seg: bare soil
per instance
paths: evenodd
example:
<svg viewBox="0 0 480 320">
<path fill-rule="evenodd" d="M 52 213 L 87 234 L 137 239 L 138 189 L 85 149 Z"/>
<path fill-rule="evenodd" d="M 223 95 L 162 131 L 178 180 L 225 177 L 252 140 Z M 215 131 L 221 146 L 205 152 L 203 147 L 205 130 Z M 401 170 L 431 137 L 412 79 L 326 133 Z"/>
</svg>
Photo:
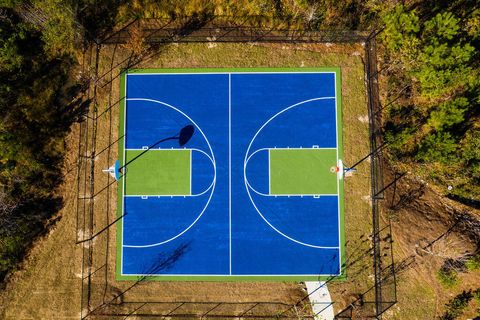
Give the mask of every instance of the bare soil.
<svg viewBox="0 0 480 320">
<path fill-rule="evenodd" d="M 447 259 L 457 259 L 466 254 L 478 251 L 480 242 L 479 223 L 479 214 L 478 210 L 463 206 L 442 196 L 424 181 L 415 176 L 414 172 L 409 172 L 388 190 L 383 219 L 391 219 L 392 223 L 397 281 L 398 297 L 398 302 L 387 314 L 386 319 L 434 319 L 440 317 L 445 311 L 445 304 L 455 296 L 465 290 L 480 288 L 480 271 L 467 271 L 459 273 L 459 284 L 451 288 L 444 288 L 435 276 Z M 475 309 L 480 307 L 473 300 L 461 319 L 473 318 L 476 313 Z M 386 168 L 386 182 L 394 180 L 395 173 L 392 168 Z"/>
</svg>

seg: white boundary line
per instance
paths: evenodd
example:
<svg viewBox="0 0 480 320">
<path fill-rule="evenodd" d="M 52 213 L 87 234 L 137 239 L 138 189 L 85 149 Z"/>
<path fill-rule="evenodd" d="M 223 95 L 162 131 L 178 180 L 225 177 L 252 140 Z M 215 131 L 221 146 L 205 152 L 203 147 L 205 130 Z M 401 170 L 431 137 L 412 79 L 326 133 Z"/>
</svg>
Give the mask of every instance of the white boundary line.
<svg viewBox="0 0 480 320">
<path fill-rule="evenodd" d="M 336 73 L 334 73 L 334 79 L 335 101 L 335 116 L 336 138 L 336 151 L 337 165 L 338 165 L 339 157 L 338 146 L 339 148 L 338 137 L 339 137 L 338 132 L 339 128 L 338 127 L 338 109 L 337 88 Z M 338 245 L 341 246 L 341 222 L 340 209 L 341 211 L 340 204 L 340 181 L 337 174 L 337 191 L 338 195 L 337 202 L 337 210 L 338 232 Z M 340 247 L 338 251 L 339 257 L 339 271 L 341 274 L 341 268 L 342 260 L 341 251 Z"/>
<path fill-rule="evenodd" d="M 126 111 L 128 102 L 126 98 L 127 96 L 127 86 L 128 76 L 125 76 L 124 91 L 125 95 L 124 100 L 124 115 L 123 113 L 124 118 L 123 129 L 124 127 L 123 138 L 123 161 L 122 165 L 126 164 L 126 146 L 127 134 L 126 136 L 127 129 L 126 125 L 127 113 Z M 121 233 L 122 240 L 121 253 L 120 262 L 121 266 L 120 267 L 122 275 L 123 273 L 123 266 L 124 246 L 124 242 L 125 234 L 124 230 L 125 226 L 125 221 L 122 217 L 122 235 Z M 122 187 L 122 215 L 125 216 L 125 196 L 126 176 L 123 176 Z"/>
<path fill-rule="evenodd" d="M 228 85 L 229 89 L 228 96 L 229 120 L 229 134 L 228 132 L 229 138 L 228 153 L 229 159 L 229 274 L 232 275 L 232 179 L 231 150 L 231 122 L 232 124 L 231 117 L 232 114 L 231 109 L 231 93 L 232 89 L 231 82 L 231 73 L 229 73 L 228 78 Z"/>
<path fill-rule="evenodd" d="M 129 73 L 128 76 L 133 76 L 156 75 L 208 75 L 217 74 L 221 75 L 244 74 L 325 74 L 336 73 L 333 71 L 289 71 L 291 72 L 285 71 L 270 72 L 266 71 L 265 72 L 259 71 L 255 72 L 255 71 L 250 72 L 248 71 L 231 72 L 226 71 L 222 72 L 183 72 L 185 73 L 180 72 L 172 73 L 168 72 L 162 73 L 163 72 L 154 73 L 156 72 L 150 73 Z"/>
<path fill-rule="evenodd" d="M 336 128 L 337 149 L 337 162 L 338 160 L 338 118 L 337 109 L 338 107 L 336 81 L 336 72 L 318 71 L 292 72 L 276 71 L 278 72 L 216 72 L 194 73 L 135 73 L 127 74 L 125 78 L 125 95 L 127 95 L 127 80 L 128 76 L 137 75 L 176 75 L 221 74 L 229 74 L 229 161 L 231 161 L 231 103 L 230 79 L 232 74 L 276 74 L 281 73 L 286 74 L 333 73 L 334 77 L 335 101 L 335 106 L 336 120 L 335 124 Z M 278 277 L 305 276 L 336 276 L 341 275 L 341 272 L 337 274 L 314 274 L 310 275 L 306 274 L 295 274 L 281 275 L 277 274 L 273 275 L 235 275 L 235 277 L 264 277 L 269 276 Z M 231 164 L 230 162 L 229 173 L 229 182 L 230 186 L 229 199 L 230 231 L 230 276 L 231 274 Z M 130 276 L 149 276 L 149 274 L 123 274 L 123 247 L 124 223 L 122 223 L 122 240 L 121 275 Z M 172 276 L 176 277 L 191 276 L 227 276 L 227 274 L 213 275 L 215 274 L 204 274 L 206 275 L 196 274 L 171 275 L 165 274 L 160 275 L 154 274 L 150 276 Z M 297 105 L 293 105 L 277 114 L 266 122 L 257 132 L 249 144 L 246 154 L 247 156 L 253 141 L 266 124 L 279 114 Z M 150 100 L 148 99 L 125 99 L 124 118 L 124 135 L 126 135 L 126 118 L 127 100 Z M 339 243 L 340 246 L 340 207 L 338 207 Z M 341 252 L 340 247 L 327 247 L 331 249 L 335 248 L 339 250 L 339 255 L 340 271 L 341 269 Z M 123 154 L 124 162 L 125 164 L 126 144 L 126 136 L 124 142 L 124 150 Z M 244 176 L 246 179 L 246 173 L 245 160 L 244 163 Z M 212 154 L 214 165 L 215 166 L 214 154 L 209 144 Z M 125 197 L 123 197 L 123 209 L 125 209 Z M 340 191 L 338 179 L 337 181 L 337 190 Z M 247 186 L 247 192 L 251 201 L 251 197 Z M 123 192 L 125 189 L 125 178 L 123 184 Z M 321 97 L 316 99 L 311 99 L 310 101 L 322 99 Z M 324 97 L 323 99 L 330 99 L 333 97 Z M 338 197 L 338 203 L 340 202 L 339 195 Z M 258 209 L 252 201 L 255 208 Z M 305 103 L 306 101 L 300 102 Z"/>
<path fill-rule="evenodd" d="M 186 277 L 230 277 L 228 273 L 222 274 L 123 274 L 122 272 L 121 276 L 135 276 L 168 277 L 179 277 L 177 278 Z M 256 274 L 248 275 L 236 274 L 230 276 L 234 277 L 292 277 L 296 276 L 307 277 L 330 276 L 339 276 L 342 274 L 337 274 Z M 230 279 L 226 281 L 231 281 Z"/>
</svg>

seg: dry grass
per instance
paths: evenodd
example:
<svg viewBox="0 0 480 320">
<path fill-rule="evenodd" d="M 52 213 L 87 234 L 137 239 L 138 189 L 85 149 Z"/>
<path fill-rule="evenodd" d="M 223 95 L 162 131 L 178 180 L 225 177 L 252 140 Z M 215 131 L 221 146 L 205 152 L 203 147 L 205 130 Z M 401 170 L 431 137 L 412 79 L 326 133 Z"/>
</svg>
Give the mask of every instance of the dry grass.
<svg viewBox="0 0 480 320">
<path fill-rule="evenodd" d="M 78 319 L 80 307 L 80 278 L 81 274 L 80 263 L 81 248 L 75 245 L 76 238 L 75 229 L 75 190 L 74 186 L 76 179 L 75 161 L 76 153 L 76 140 L 79 128 L 75 126 L 67 140 L 69 149 L 64 171 L 66 180 L 59 191 L 63 196 L 64 200 L 64 208 L 57 214 L 61 219 L 46 236 L 38 241 L 21 267 L 21 270 L 11 276 L 5 290 L 0 293 L 0 318 L 5 319 Z"/>
<path fill-rule="evenodd" d="M 62 219 L 48 237 L 40 242 L 33 251 L 25 266 L 26 271 L 18 273 L 2 295 L 5 319 L 47 319 L 78 318 L 80 314 L 81 254 L 93 247 L 90 310 L 113 301 L 111 306 L 102 310 L 106 312 L 131 310 L 141 305 L 116 304 L 121 300 L 125 302 L 146 301 L 164 301 L 168 304 L 141 306 L 142 312 L 165 312 L 178 306 L 173 302 L 189 301 L 198 303 L 182 305 L 176 312 L 201 314 L 222 301 L 213 314 L 238 313 L 251 307 L 253 302 L 264 301 L 270 303 L 257 306 L 253 313 L 274 314 L 301 299 L 305 293 L 302 285 L 292 282 L 144 282 L 136 284 L 126 281 L 115 281 L 115 228 L 111 228 L 83 247 L 74 245 L 77 235 L 87 236 L 96 232 L 115 219 L 115 206 L 116 191 L 113 185 L 97 195 L 93 201 L 94 215 L 93 231 L 89 226 L 88 217 L 86 221 L 80 220 L 80 230 L 76 230 L 75 215 L 75 176 L 70 176 L 66 181 L 62 190 L 66 203 L 61 213 Z M 292 46 L 287 45 L 213 44 L 171 44 L 160 48 L 160 53 L 141 63 L 138 67 L 160 68 L 199 67 L 302 67 L 341 66 L 343 79 L 342 92 L 343 99 L 345 162 L 351 164 L 368 153 L 368 129 L 363 67 L 361 56 L 363 49 L 360 45 L 343 46 L 319 45 Z M 369 254 L 361 254 L 369 249 L 368 236 L 371 232 L 369 193 L 369 166 L 367 162 L 359 166 L 356 174 L 346 180 L 346 220 L 347 262 L 360 257 L 360 261 L 347 270 L 348 278 L 345 282 L 332 282 L 329 286 L 334 298 L 336 311 L 340 310 L 350 302 L 354 294 L 362 292 L 372 283 L 369 274 L 371 266 Z M 109 167 L 117 156 L 116 140 L 118 136 L 118 108 L 119 68 L 115 67 L 112 73 L 100 79 L 98 93 L 98 117 L 95 147 L 97 151 L 106 150 L 95 158 L 95 193 L 113 181 L 101 170 Z M 110 46 L 102 48 L 99 64 L 100 74 L 104 74 L 119 62 L 128 57 L 127 48 Z M 310 311 L 300 305 L 297 311 L 289 312 L 308 315 Z M 76 132 L 72 132 L 69 143 L 74 153 Z M 127 289 L 120 299 L 113 299 Z"/>
<path fill-rule="evenodd" d="M 443 198 L 412 173 L 398 182 L 395 198 L 390 190 L 386 204 L 392 208 L 389 213 L 393 220 L 392 225 L 397 273 L 398 303 L 386 313 L 385 319 L 436 319 L 443 315 L 446 303 L 464 290 L 477 289 L 480 285 L 480 272 L 463 272 L 459 274 L 459 283 L 451 288 L 444 288 L 437 279 L 436 274 L 443 264 L 445 259 L 461 257 L 465 252 L 473 252 L 477 249 L 475 241 L 461 225 L 451 228 L 455 223 L 453 217 L 468 208 L 460 208 L 453 202 Z M 477 306 L 473 300 L 466 311 L 459 319 L 474 318 Z M 470 213 L 475 214 L 474 210 L 470 209 Z"/>
</svg>

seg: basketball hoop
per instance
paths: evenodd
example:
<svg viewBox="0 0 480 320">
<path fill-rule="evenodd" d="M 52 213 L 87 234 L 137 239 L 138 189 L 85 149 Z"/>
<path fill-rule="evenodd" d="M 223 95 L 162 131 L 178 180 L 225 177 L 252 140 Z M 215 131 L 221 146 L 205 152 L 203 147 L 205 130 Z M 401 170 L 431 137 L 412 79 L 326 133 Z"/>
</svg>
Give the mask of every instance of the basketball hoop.
<svg viewBox="0 0 480 320">
<path fill-rule="evenodd" d="M 343 179 L 344 173 L 344 168 L 343 163 L 341 159 L 338 160 L 338 166 L 337 164 L 336 170 L 337 176 L 339 180 Z"/>
<path fill-rule="evenodd" d="M 110 168 L 102 170 L 104 172 L 109 173 L 117 182 L 120 178 L 119 162 L 117 159 L 114 164 Z"/>
</svg>

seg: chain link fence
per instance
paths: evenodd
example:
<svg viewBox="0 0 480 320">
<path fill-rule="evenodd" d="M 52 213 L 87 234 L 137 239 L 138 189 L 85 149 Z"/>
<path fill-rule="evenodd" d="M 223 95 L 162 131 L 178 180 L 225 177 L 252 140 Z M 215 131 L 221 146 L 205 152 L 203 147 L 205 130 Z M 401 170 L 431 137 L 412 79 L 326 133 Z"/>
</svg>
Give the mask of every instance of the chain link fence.
<svg viewBox="0 0 480 320">
<path fill-rule="evenodd" d="M 173 21 L 161 19 L 134 20 L 86 49 L 83 56 L 83 75 L 90 77 L 91 85 L 84 98 L 91 106 L 83 116 L 79 132 L 77 178 L 77 199 L 76 204 L 78 245 L 83 247 L 82 268 L 82 284 L 81 319 L 127 319 L 131 317 L 150 319 L 164 318 L 192 319 L 220 318 L 251 319 L 314 319 L 307 294 L 296 301 L 287 303 L 275 301 L 242 302 L 234 303 L 230 301 L 155 301 L 149 294 L 142 300 L 129 298 L 131 292 L 142 290 L 150 294 L 145 279 L 120 285 L 115 281 L 115 261 L 110 258 L 113 254 L 111 239 L 115 239 L 114 215 L 116 204 L 115 180 L 100 171 L 110 165 L 117 155 L 116 144 L 121 137 L 114 139 L 118 124 L 112 114 L 112 110 L 118 107 L 121 100 L 113 84 L 121 70 L 131 68 L 162 50 L 161 44 L 184 42 L 287 43 L 360 43 L 364 45 L 366 85 L 369 110 L 372 219 L 372 262 L 375 280 L 375 285 L 361 295 L 342 311 L 337 312 L 336 318 L 348 319 L 378 318 L 396 302 L 396 284 L 390 225 L 382 225 L 380 217 L 384 192 L 383 174 L 381 105 L 379 96 L 376 45 L 377 32 L 342 30 L 330 30 L 312 31 L 283 29 L 252 24 L 248 20 L 230 23 L 227 17 L 200 17 L 196 16 Z M 121 46 L 137 38 L 139 31 L 145 45 L 143 49 L 117 61 L 114 57 Z M 99 57 L 103 48 L 109 48 L 112 57 L 109 65 L 99 66 Z M 108 96 L 107 102 L 98 99 L 100 93 Z M 99 125 L 101 130 L 107 134 L 98 135 Z"/>
</svg>

